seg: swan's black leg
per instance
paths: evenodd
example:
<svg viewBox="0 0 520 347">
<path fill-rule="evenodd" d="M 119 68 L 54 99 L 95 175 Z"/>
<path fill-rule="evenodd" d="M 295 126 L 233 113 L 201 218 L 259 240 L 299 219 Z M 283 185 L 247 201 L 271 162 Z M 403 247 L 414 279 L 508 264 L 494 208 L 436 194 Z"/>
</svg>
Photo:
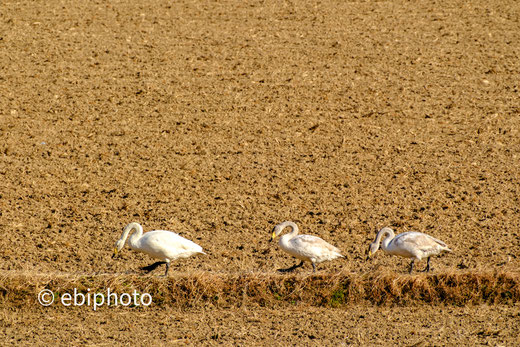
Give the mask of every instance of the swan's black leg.
<svg viewBox="0 0 520 347">
<path fill-rule="evenodd" d="M 410 264 L 410 268 L 409 273 L 411 274 L 413 270 L 414 264 L 415 259 L 413 259 Z"/>
<path fill-rule="evenodd" d="M 302 260 L 300 264 L 296 264 L 289 268 L 285 269 L 278 269 L 277 271 L 284 273 L 286 272 L 290 272 L 304 265 L 304 260 L 303 262 Z"/>
<path fill-rule="evenodd" d="M 427 261 L 427 265 L 425 269 L 421 271 L 424 272 L 429 272 L 430 270 L 430 257 L 428 257 Z"/>
<path fill-rule="evenodd" d="M 313 270 L 314 274 L 316 271 L 316 266 L 314 262 L 312 262 Z"/>
<path fill-rule="evenodd" d="M 166 269 L 165 274 L 164 276 L 166 277 L 168 273 L 170 265 L 170 262 L 166 262 Z"/>
<path fill-rule="evenodd" d="M 150 272 L 157 268 L 157 267 L 161 265 L 166 264 L 166 262 L 162 261 L 160 261 L 144 267 L 141 267 L 141 270 L 146 270 L 144 271 Z"/>
</svg>

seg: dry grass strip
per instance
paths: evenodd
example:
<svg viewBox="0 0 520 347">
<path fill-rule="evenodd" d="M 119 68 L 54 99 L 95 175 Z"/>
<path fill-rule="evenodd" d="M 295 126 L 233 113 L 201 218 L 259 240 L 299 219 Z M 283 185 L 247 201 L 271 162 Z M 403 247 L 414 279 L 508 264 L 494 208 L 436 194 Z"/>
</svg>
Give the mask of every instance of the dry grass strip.
<svg viewBox="0 0 520 347">
<path fill-rule="evenodd" d="M 238 307 L 246 305 L 272 306 L 294 305 L 303 304 L 316 306 L 337 307 L 360 303 L 368 303 L 378 305 L 446 304 L 451 305 L 484 304 L 511 304 L 520 301 L 520 273 L 509 272 L 449 273 L 408 275 L 385 272 L 367 274 L 341 273 L 298 274 L 282 275 L 271 273 L 247 273 L 237 274 L 200 272 L 174 275 L 167 278 L 156 276 L 144 276 L 133 274 L 102 274 L 88 275 L 24 273 L 7 271 L 0 274 L 0 305 L 19 307 L 37 304 L 38 293 L 43 289 L 50 289 L 57 298 L 66 293 L 73 293 L 74 289 L 82 293 L 106 293 L 109 287 L 111 292 L 122 293 L 149 293 L 153 299 L 153 305 L 157 307 L 195 308 L 204 306 L 225 307 Z"/>
</svg>

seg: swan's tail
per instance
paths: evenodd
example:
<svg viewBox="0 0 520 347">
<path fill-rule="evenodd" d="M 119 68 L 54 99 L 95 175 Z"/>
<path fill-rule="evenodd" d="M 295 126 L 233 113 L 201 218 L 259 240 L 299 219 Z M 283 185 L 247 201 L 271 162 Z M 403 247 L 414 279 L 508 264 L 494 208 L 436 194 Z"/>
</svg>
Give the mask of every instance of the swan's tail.
<svg viewBox="0 0 520 347">
<path fill-rule="evenodd" d="M 453 252 L 447 245 L 447 244 L 440 240 L 436 239 L 432 237 L 433 240 L 441 247 L 441 251 Z"/>
</svg>

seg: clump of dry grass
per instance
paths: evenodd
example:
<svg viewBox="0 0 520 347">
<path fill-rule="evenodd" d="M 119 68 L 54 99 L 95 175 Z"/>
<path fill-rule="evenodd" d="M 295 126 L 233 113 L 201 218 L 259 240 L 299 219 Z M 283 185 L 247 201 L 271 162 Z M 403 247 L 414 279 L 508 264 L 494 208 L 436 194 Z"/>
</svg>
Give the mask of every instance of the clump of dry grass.
<svg viewBox="0 0 520 347">
<path fill-rule="evenodd" d="M 437 304 L 442 303 L 458 305 L 487 303 L 492 304 L 499 304 L 517 302 L 520 298 L 520 278 L 518 273 L 500 273 L 481 272 L 477 273 L 449 273 L 430 275 L 422 275 L 412 276 L 389 274 L 381 274 L 368 277 L 365 287 L 369 289 L 364 298 L 378 304 L 390 303 L 401 304 L 406 304 L 414 302 L 421 302 Z"/>
<path fill-rule="evenodd" d="M 204 306 L 227 307 L 238 307 L 246 305 L 274 306 L 303 304 L 317 306 L 339 307 L 357 303 L 410 305 L 423 303 L 460 305 L 485 303 L 490 304 L 508 304 L 520 301 L 520 274 L 491 272 L 424 274 L 411 276 L 385 272 L 371 274 L 335 273 L 324 273 L 309 275 L 294 274 L 286 275 L 258 273 L 233 274 L 200 272 L 188 274 L 177 274 L 168 278 L 151 276 L 127 275 L 103 275 L 37 274 L 4 272 L 0 277 L 0 304 L 7 306 L 24 306 L 37 304 L 37 295 L 41 289 L 51 289 L 58 298 L 65 293 L 72 293 L 74 289 L 83 293 L 106 293 L 107 289 L 117 293 L 131 293 L 135 290 L 140 293 L 148 293 L 153 297 L 153 306 L 164 307 L 191 308 Z"/>
</svg>

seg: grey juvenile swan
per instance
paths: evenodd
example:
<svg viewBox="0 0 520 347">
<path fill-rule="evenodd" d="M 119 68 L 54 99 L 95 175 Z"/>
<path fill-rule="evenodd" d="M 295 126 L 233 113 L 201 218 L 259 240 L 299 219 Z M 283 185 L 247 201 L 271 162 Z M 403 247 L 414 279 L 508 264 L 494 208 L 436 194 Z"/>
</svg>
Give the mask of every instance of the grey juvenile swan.
<svg viewBox="0 0 520 347">
<path fill-rule="evenodd" d="M 285 272 L 292 271 L 297 268 L 302 266 L 306 260 L 312 263 L 314 273 L 316 270 L 316 264 L 329 260 L 332 260 L 339 257 L 344 257 L 339 249 L 316 236 L 308 235 L 298 235 L 299 230 L 297 225 L 294 222 L 286 221 L 275 226 L 272 232 L 271 242 L 273 240 L 287 227 L 291 228 L 291 232 L 287 234 L 282 235 L 279 240 L 279 245 L 282 250 L 291 255 L 301 260 L 301 263 L 293 266 L 287 269 L 281 269 L 278 271 Z"/>
<path fill-rule="evenodd" d="M 407 232 L 401 233 L 395 236 L 394 231 L 388 227 L 384 227 L 378 232 L 375 240 L 370 245 L 367 254 L 367 260 L 371 257 L 378 251 L 381 240 L 382 238 L 382 248 L 386 253 L 412 259 L 409 272 L 412 273 L 415 260 L 419 261 L 424 258 L 427 258 L 427 266 L 423 271 L 430 271 L 430 256 L 437 255 L 444 251 L 452 252 L 445 243 L 429 235 L 418 232 Z"/>
</svg>

